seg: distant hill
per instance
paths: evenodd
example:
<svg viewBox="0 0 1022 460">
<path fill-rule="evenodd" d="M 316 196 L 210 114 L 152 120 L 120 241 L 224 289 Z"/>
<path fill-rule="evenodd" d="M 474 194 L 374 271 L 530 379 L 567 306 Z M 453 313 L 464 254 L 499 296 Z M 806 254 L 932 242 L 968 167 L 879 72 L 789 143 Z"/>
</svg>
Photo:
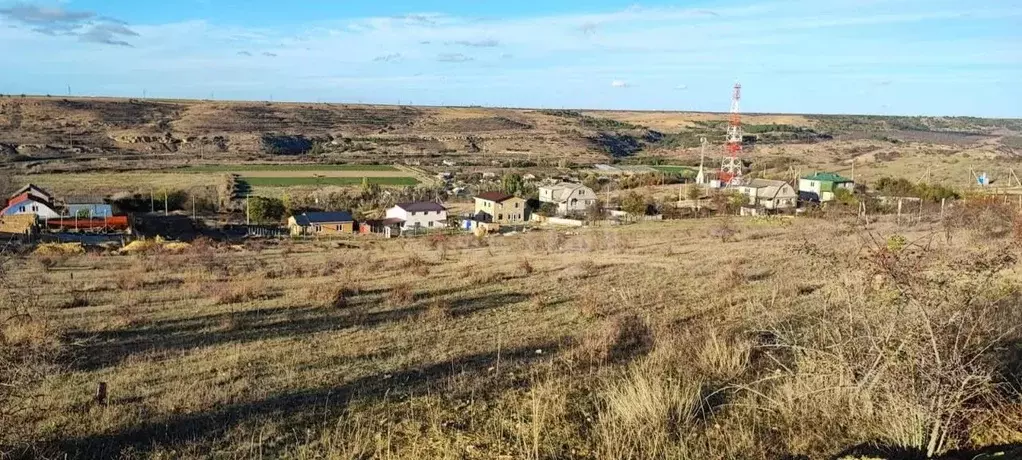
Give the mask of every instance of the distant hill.
<svg viewBox="0 0 1022 460">
<path fill-rule="evenodd" d="M 133 163 L 155 168 L 197 159 L 227 162 L 301 155 L 322 162 L 430 162 L 438 158 L 453 158 L 462 163 L 484 164 L 513 157 L 538 165 L 587 164 L 606 162 L 645 162 L 651 159 L 689 161 L 698 157 L 699 140 L 705 137 L 714 147 L 714 155 L 723 141 L 727 116 L 721 113 L 546 110 L 464 107 L 377 106 L 344 104 L 248 102 L 42 97 L 0 97 L 0 160 L 10 165 L 44 170 L 51 164 L 78 165 Z M 749 153 L 770 156 L 784 155 L 798 160 L 808 152 L 833 151 L 839 161 L 848 150 L 859 156 L 872 145 L 883 156 L 912 145 L 954 152 L 979 148 L 990 155 L 1011 158 L 1018 153 L 1022 121 L 958 117 L 915 117 L 754 114 L 744 117 Z"/>
</svg>

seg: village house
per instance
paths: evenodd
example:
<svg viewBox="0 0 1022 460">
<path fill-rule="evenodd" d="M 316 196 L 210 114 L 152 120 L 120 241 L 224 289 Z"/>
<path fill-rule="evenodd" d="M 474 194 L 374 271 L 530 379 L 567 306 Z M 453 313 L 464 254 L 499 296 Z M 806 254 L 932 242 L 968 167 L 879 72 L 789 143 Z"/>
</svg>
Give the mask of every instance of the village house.
<svg viewBox="0 0 1022 460">
<path fill-rule="evenodd" d="M 384 219 L 370 219 L 359 222 L 359 234 L 365 235 L 370 234 L 378 234 L 382 235 L 386 238 L 390 238 L 400 236 L 402 227 L 404 221 L 396 218 L 388 218 Z"/>
<path fill-rule="evenodd" d="M 474 216 L 477 221 L 488 223 L 507 224 L 521 224 L 525 223 L 527 218 L 526 200 L 522 198 L 500 192 L 486 192 L 475 197 L 475 201 Z"/>
<path fill-rule="evenodd" d="M 799 192 L 801 199 L 807 201 L 826 202 L 834 200 L 836 190 L 843 189 L 853 193 L 855 186 L 854 181 L 834 173 L 826 172 L 804 177 L 799 180 Z"/>
<path fill-rule="evenodd" d="M 761 207 L 767 210 L 778 210 L 793 209 L 797 207 L 799 195 L 791 185 L 783 181 L 762 179 L 752 179 L 747 183 L 739 187 L 738 191 L 748 197 L 748 205 L 756 207 Z"/>
<path fill-rule="evenodd" d="M 386 219 L 399 219 L 402 223 L 401 227 L 406 230 L 417 229 L 438 229 L 447 227 L 447 210 L 443 205 L 433 202 L 414 202 L 410 203 L 400 203 L 386 211 Z"/>
<path fill-rule="evenodd" d="M 12 197 L 8 199 L 6 207 L 0 213 L 0 215 L 9 216 L 28 214 L 32 214 L 41 219 L 52 219 L 59 218 L 60 214 L 56 211 L 53 202 L 53 198 L 51 195 L 35 185 L 29 184 L 15 192 Z"/>
<path fill-rule="evenodd" d="M 94 219 L 113 217 L 113 209 L 111 205 L 106 203 L 102 197 L 84 196 L 73 196 L 64 199 L 65 209 L 64 216 Z"/>
<path fill-rule="evenodd" d="M 288 227 L 292 236 L 310 236 L 350 234 L 354 234 L 354 220 L 352 216 L 349 212 L 307 212 L 302 214 L 289 217 L 288 222 Z"/>
<path fill-rule="evenodd" d="M 543 203 L 550 203 L 556 205 L 558 215 L 565 215 L 584 212 L 596 203 L 597 196 L 593 190 L 581 184 L 563 182 L 552 185 L 539 187 L 539 200 Z"/>
</svg>

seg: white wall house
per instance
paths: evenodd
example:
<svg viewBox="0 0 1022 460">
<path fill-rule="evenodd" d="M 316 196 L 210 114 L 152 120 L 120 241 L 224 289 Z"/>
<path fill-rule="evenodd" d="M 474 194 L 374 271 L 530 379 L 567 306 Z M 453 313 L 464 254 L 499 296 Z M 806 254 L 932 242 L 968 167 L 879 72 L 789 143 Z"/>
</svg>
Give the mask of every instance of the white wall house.
<svg viewBox="0 0 1022 460">
<path fill-rule="evenodd" d="M 447 227 L 447 210 L 443 205 L 433 202 L 415 202 L 413 203 L 400 203 L 393 207 L 387 210 L 386 215 L 388 219 L 393 218 L 403 220 L 402 229 L 438 229 Z"/>
<path fill-rule="evenodd" d="M 581 184 L 563 182 L 557 184 L 539 187 L 539 200 L 543 203 L 551 203 L 557 205 L 558 215 L 564 215 L 583 212 L 596 203 L 597 197 L 596 193 L 591 189 Z"/>
<path fill-rule="evenodd" d="M 783 181 L 760 179 L 753 179 L 746 184 L 739 187 L 737 190 L 749 198 L 748 204 L 752 206 L 760 206 L 765 209 L 772 210 L 789 209 L 796 208 L 799 195 L 791 185 Z"/>
</svg>

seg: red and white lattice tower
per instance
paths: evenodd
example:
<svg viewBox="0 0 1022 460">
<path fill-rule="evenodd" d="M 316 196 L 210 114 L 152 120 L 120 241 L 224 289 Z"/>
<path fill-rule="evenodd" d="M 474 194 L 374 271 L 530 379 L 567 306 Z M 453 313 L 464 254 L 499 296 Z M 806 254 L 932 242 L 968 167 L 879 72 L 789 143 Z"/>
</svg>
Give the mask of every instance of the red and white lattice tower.
<svg viewBox="0 0 1022 460">
<path fill-rule="evenodd" d="M 743 146 L 742 142 L 743 134 L 741 123 L 740 103 L 741 95 L 741 83 L 735 83 L 731 105 L 725 152 L 719 176 L 722 186 L 729 186 L 740 185 L 743 180 L 743 162 L 742 157 Z"/>
</svg>

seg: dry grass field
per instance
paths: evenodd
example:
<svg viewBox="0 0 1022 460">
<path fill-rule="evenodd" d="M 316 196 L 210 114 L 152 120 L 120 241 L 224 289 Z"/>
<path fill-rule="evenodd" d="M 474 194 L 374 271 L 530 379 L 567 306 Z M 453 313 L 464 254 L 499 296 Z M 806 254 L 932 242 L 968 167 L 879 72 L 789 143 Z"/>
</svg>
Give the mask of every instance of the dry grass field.
<svg viewBox="0 0 1022 460">
<path fill-rule="evenodd" d="M 392 240 L 325 240 L 221 246 L 211 243 L 125 255 L 100 252 L 69 256 L 15 255 L 6 262 L 0 364 L 6 366 L 0 385 L 0 450 L 15 458 L 248 458 L 653 459 L 914 458 L 928 454 L 950 459 L 982 458 L 983 449 L 1014 456 L 1022 439 L 1022 320 L 1018 233 L 1008 210 L 989 204 L 964 206 L 946 221 L 856 223 L 854 219 L 741 220 L 717 219 L 589 228 L 568 233 L 550 230 L 481 239 L 469 236 Z M 106 382 L 108 395 L 97 399 L 98 383 Z"/>
</svg>

